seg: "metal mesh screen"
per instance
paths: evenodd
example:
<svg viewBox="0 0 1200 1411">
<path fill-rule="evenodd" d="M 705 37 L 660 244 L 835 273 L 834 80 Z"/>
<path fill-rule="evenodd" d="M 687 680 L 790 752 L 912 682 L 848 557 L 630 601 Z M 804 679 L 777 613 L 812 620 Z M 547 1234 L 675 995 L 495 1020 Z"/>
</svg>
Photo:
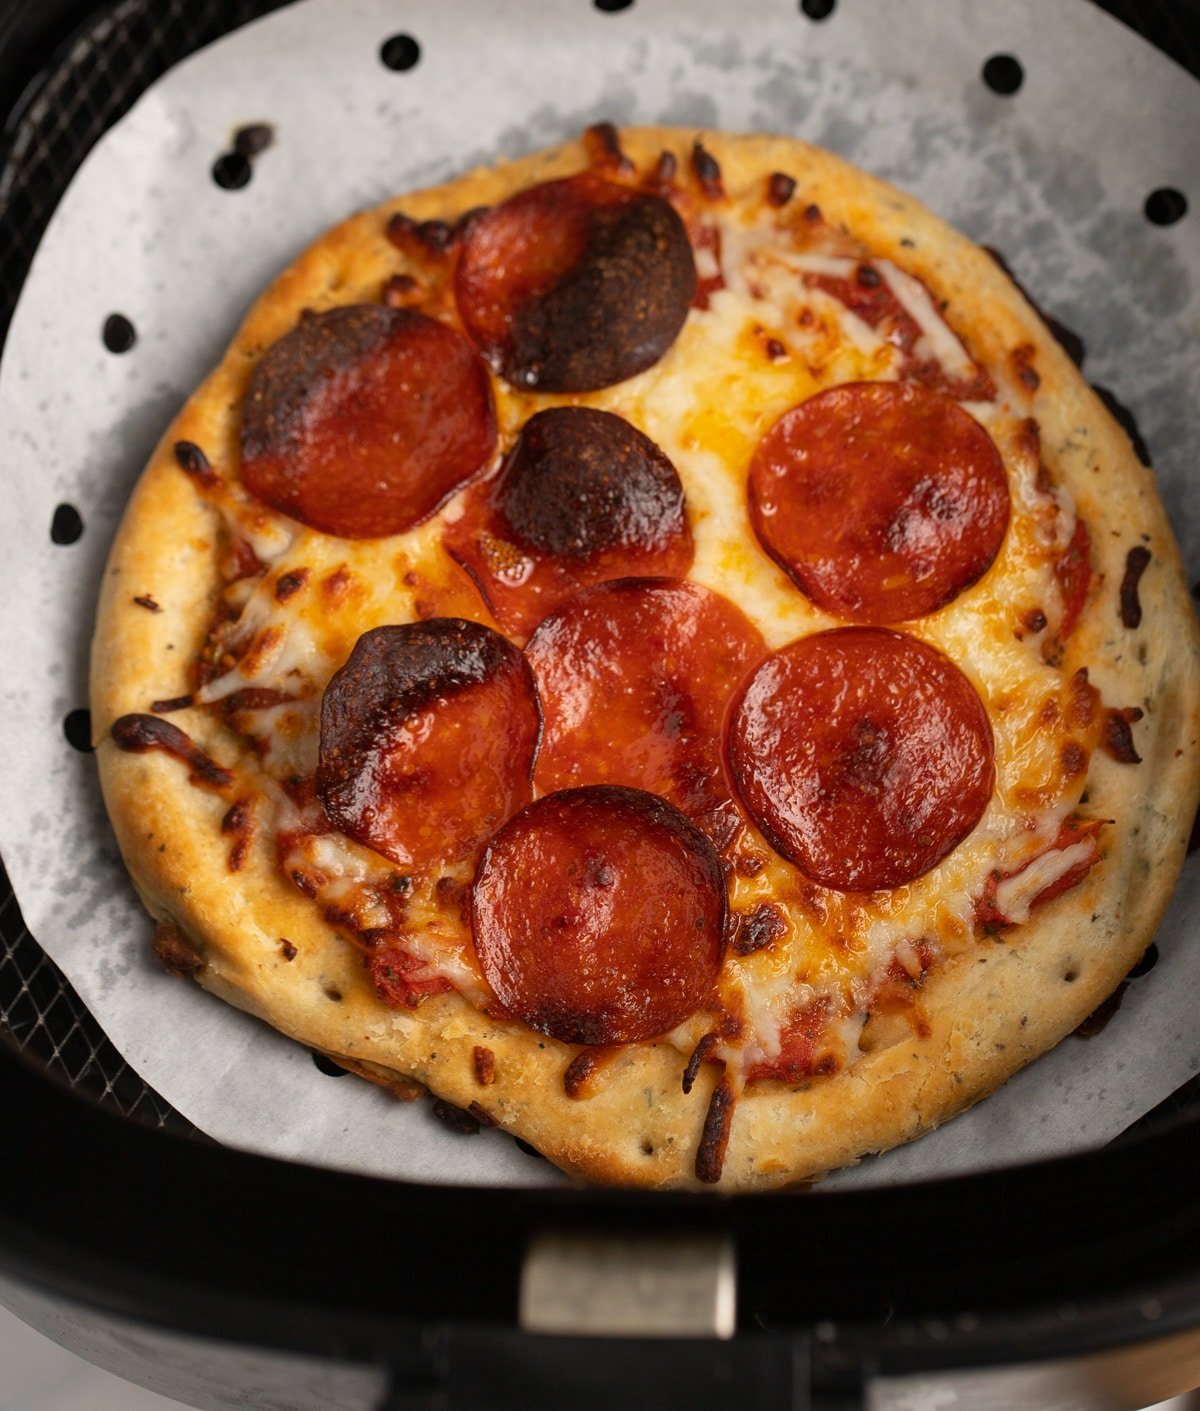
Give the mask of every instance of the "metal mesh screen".
<svg viewBox="0 0 1200 1411">
<path fill-rule="evenodd" d="M 280 7 L 289 0 L 117 0 L 97 7 L 83 26 L 63 42 L 49 66 L 30 86 L 17 111 L 9 117 L 0 175 L 0 346 L 40 237 L 69 181 L 93 145 L 159 75 L 189 53 L 254 18 Z M 0 862 L 0 1030 L 54 1074 L 129 1117 L 188 1132 L 196 1130 L 129 1068 L 62 974 L 29 933 Z M 1103 0 L 1103 6 L 1196 73 L 1200 71 L 1200 0 Z M 1195 1080 L 1137 1126 L 1200 1103 L 1200 1080 Z"/>
</svg>

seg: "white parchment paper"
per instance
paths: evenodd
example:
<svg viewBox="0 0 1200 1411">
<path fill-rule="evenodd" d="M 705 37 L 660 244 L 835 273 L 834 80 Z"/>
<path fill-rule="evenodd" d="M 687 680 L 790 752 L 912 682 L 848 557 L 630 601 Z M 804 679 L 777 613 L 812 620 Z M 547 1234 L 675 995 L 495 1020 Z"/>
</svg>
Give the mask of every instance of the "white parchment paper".
<svg viewBox="0 0 1200 1411">
<path fill-rule="evenodd" d="M 352 210 L 500 156 L 514 156 L 575 134 L 595 119 L 782 131 L 822 144 L 910 190 L 974 238 L 998 248 L 1045 309 L 1085 337 L 1089 378 L 1114 390 L 1138 418 L 1194 577 L 1200 567 L 1200 499 L 1194 491 L 1200 432 L 1200 84 L 1084 0 L 853 0 L 813 23 L 789 0 L 643 0 L 612 14 L 582 0 L 304 0 L 226 38 L 173 69 L 95 149 L 61 201 L 26 284 L 0 368 L 0 550 L 9 596 L 1 619 L 0 846 L 27 923 L 133 1066 L 177 1108 L 218 1140 L 287 1157 L 411 1179 L 536 1184 L 561 1179 L 497 1132 L 466 1140 L 365 1084 L 322 1076 L 304 1050 L 164 972 L 149 958 L 149 926 L 126 881 L 100 803 L 92 758 L 66 743 L 63 717 L 86 704 L 86 651 L 103 560 L 130 487 L 172 415 L 221 353 L 254 296 L 304 245 Z M 1200 1070 L 1199 860 L 1192 859 L 1158 940 L 1159 964 L 1131 984 L 1116 1018 L 1092 1041 L 1069 1040 L 979 1107 L 919 1143 L 833 1179 L 842 1184 L 901 1179 L 1020 1160 L 1106 1141 Z M 277 135 L 242 190 L 220 189 L 209 172 L 239 126 L 268 121 Z M 1194 211 L 1172 227 L 1154 227 L 1142 213 L 1146 195 L 1164 185 L 1186 193 Z M 991 92 L 979 76 L 985 59 L 1003 52 L 1023 64 L 1024 84 L 1008 98 Z M 77 507 L 86 529 L 76 544 L 54 545 L 48 533 L 56 505 Z M 380 45 L 397 33 L 417 40 L 420 60 L 404 72 L 380 63 Z M 113 311 L 131 319 L 138 341 L 122 355 L 106 352 L 100 330 Z"/>
</svg>

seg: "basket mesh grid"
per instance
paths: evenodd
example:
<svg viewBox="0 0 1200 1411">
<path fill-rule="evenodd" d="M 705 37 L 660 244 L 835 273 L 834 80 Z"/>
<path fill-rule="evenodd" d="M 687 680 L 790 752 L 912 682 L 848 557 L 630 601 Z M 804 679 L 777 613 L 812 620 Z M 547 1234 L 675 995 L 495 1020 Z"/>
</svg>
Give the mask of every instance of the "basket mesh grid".
<svg viewBox="0 0 1200 1411">
<path fill-rule="evenodd" d="M 289 0 L 113 0 L 96 8 L 86 23 L 60 49 L 30 89 L 28 99 L 9 117 L 0 167 L 0 347 L 38 242 L 58 201 L 86 154 L 161 73 L 196 49 L 247 22 L 286 4 Z M 129 1118 L 194 1134 L 196 1130 L 124 1062 L 66 979 L 27 930 L 3 865 L 0 861 L 0 1033 L 59 1078 Z M 1200 1 L 1097 0 L 1104 8 L 1197 74 L 1200 66 Z M 1137 1126 L 1200 1104 L 1199 1078 L 1186 1086 Z"/>
</svg>

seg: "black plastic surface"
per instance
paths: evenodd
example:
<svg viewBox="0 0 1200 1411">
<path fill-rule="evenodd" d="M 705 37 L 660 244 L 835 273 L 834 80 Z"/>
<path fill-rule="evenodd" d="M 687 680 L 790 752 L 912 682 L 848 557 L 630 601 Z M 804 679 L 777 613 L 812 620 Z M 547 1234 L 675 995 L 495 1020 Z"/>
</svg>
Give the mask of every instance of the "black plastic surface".
<svg viewBox="0 0 1200 1411">
<path fill-rule="evenodd" d="M 1148 1129 L 1106 1152 L 1012 1171 L 886 1191 L 731 1200 L 599 1191 L 469 1191 L 391 1183 L 250 1157 L 124 1120 L 129 1114 L 188 1129 L 126 1066 L 23 924 L 6 878 L 0 871 L 0 1128 L 7 1150 L 0 1164 L 0 1269 L 57 1296 L 198 1333 L 347 1357 L 401 1361 L 436 1385 L 466 1338 L 512 1337 L 519 1265 L 530 1234 L 549 1225 L 624 1231 L 673 1227 L 731 1231 L 739 1250 L 740 1335 L 779 1348 L 823 1320 L 833 1332 L 814 1354 L 814 1376 L 831 1386 L 867 1363 L 881 1371 L 975 1363 L 1098 1347 L 1200 1323 L 1200 1204 L 1195 1199 L 1200 1122 L 1165 1111 Z M 52 0 L 9 7 L 0 18 L 0 97 L 9 116 L 0 170 L 0 337 L 42 229 L 82 156 L 157 74 L 201 43 L 277 5 L 280 0 L 127 0 L 101 5 Z M 1200 2 L 1110 3 L 1107 7 L 1200 73 Z M 1150 1294 L 1158 1311 L 1151 1329 L 1143 1312 Z"/>
<path fill-rule="evenodd" d="M 826 1330 L 813 1371 L 827 1377 L 867 1363 L 880 1372 L 992 1363 L 1103 1349 L 1200 1325 L 1200 1203 L 1194 1198 L 1200 1127 L 1181 1118 L 1135 1143 L 1093 1154 L 965 1178 L 870 1191 L 731 1198 L 588 1189 L 489 1190 L 407 1185 L 248 1155 L 130 1123 L 88 1102 L 0 1044 L 0 1131 L 18 1135 L 0 1168 L 0 1271 L 59 1298 L 209 1337 L 373 1362 L 402 1350 L 445 1370 L 453 1343 L 514 1327 L 521 1261 L 532 1234 L 557 1227 L 623 1235 L 670 1231 L 728 1232 L 737 1246 L 740 1336 L 752 1341 L 806 1336 L 818 1321 Z"/>
</svg>

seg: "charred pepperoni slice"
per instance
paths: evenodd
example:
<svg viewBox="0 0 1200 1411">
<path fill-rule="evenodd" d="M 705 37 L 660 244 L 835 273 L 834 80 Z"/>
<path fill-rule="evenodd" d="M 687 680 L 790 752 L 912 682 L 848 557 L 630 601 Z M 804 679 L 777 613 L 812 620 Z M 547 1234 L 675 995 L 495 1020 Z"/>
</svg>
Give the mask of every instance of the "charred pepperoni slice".
<svg viewBox="0 0 1200 1411">
<path fill-rule="evenodd" d="M 684 493 L 675 467 L 654 442 L 619 416 L 598 409 L 569 406 L 540 410 L 525 424 L 498 478 L 470 491 L 462 517 L 447 528 L 446 547 L 473 577 L 503 630 L 525 637 L 545 615 L 579 587 L 636 574 L 682 577 L 691 565 L 694 547 L 684 510 Z"/>
<path fill-rule="evenodd" d="M 372 629 L 360 638 L 347 662 L 331 679 L 322 703 L 317 795 L 336 828 L 404 867 L 422 867 L 470 856 L 531 794 L 531 773 L 541 727 L 536 692 L 530 668 L 518 649 L 491 629 L 473 622 L 447 618 Z"/>
<path fill-rule="evenodd" d="M 489 375 L 476 350 L 461 333 L 421 313 L 378 306 L 346 306 L 303 316 L 299 325 L 269 349 L 253 373 L 242 408 L 242 477 L 249 490 L 268 505 L 320 531 L 350 539 L 381 537 L 401 532 L 423 521 L 493 456 L 497 432 Z"/>
<path fill-rule="evenodd" d="M 526 648 L 544 706 L 544 736 L 535 776 L 538 787 L 546 791 L 588 784 L 626 784 L 662 795 L 691 817 L 700 819 L 729 800 L 721 763 L 721 729 L 727 702 L 748 673 L 767 653 L 762 636 L 740 610 L 721 596 L 692 583 L 661 579 L 625 579 L 586 589 L 565 603 L 536 629 Z"/>
<path fill-rule="evenodd" d="M 945 395 L 912 384 L 848 383 L 823 391 L 786 413 L 760 442 L 751 465 L 748 491 L 753 529 L 766 550 L 815 604 L 840 617 L 871 623 L 893 623 L 921 617 L 945 605 L 982 576 L 998 553 L 1009 520 L 1009 495 L 1002 458 L 985 429 Z"/>
<path fill-rule="evenodd" d="M 972 832 L 990 800 L 994 779 L 993 737 L 985 707 L 968 679 L 939 650 L 907 636 L 879 628 L 849 627 L 812 635 L 792 643 L 767 659 L 750 680 L 731 714 L 728 744 L 729 767 L 741 800 L 774 848 L 816 882 L 845 892 L 898 887 L 926 873 Z"/>
<path fill-rule="evenodd" d="M 639 1042 L 671 1029 L 709 1000 L 723 958 L 726 897 L 720 862 L 711 843 L 689 820 L 663 800 L 639 790 L 593 786 L 550 794 L 529 805 L 506 824 L 485 850 L 471 895 L 474 943 L 483 973 L 504 1009 L 533 1028 L 565 1042 L 594 1045 Z"/>
<path fill-rule="evenodd" d="M 494 367 L 512 385 L 553 392 L 580 392 L 604 387 L 627 379 L 655 364 L 673 343 L 683 325 L 695 290 L 696 274 L 691 246 L 681 218 L 665 199 L 585 173 L 531 187 L 482 215 L 470 230 L 457 271 L 455 296 L 467 329 Z"/>
</svg>

